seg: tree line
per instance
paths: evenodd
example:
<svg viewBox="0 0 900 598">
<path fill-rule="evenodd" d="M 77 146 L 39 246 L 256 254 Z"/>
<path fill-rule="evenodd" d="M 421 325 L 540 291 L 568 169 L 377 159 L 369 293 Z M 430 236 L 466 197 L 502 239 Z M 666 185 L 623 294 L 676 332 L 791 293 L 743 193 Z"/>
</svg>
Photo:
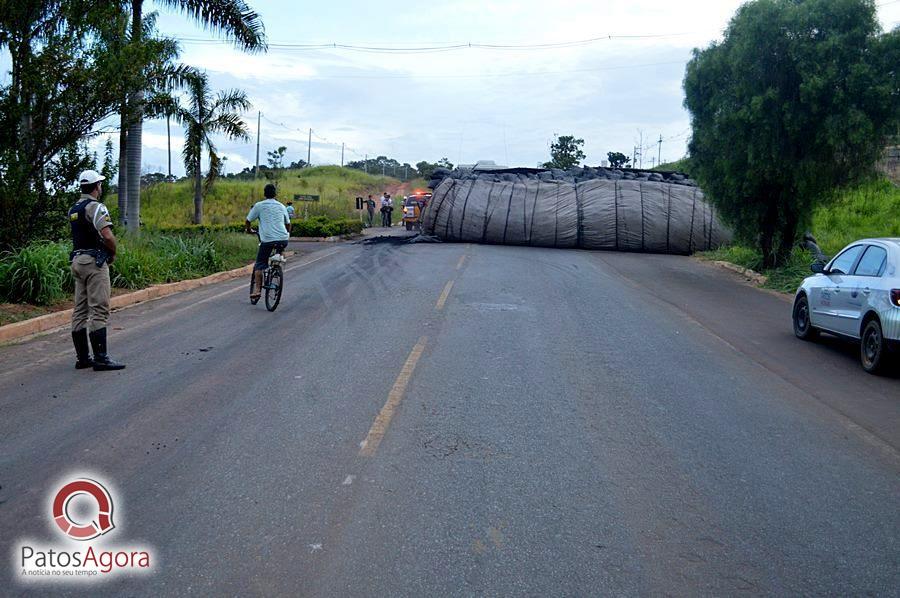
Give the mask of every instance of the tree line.
<svg viewBox="0 0 900 598">
<path fill-rule="evenodd" d="M 141 142 L 143 121 L 147 118 L 168 118 L 185 127 L 184 164 L 195 183 L 195 220 L 202 219 L 202 196 L 219 172 L 221 162 L 212 139 L 213 133 L 241 139 L 249 135 L 237 112 L 250 108 L 245 94 L 238 90 L 213 92 L 204 72 L 178 62 L 180 48 L 175 40 L 157 32 L 156 13 L 145 11 L 145 0 L 98 2 L 91 0 L 0 0 L 0 47 L 8 51 L 11 63 L 9 83 L 0 86 L 0 247 L 17 246 L 31 239 L 59 237 L 66 222 L 59 217 L 78 196 L 71 188 L 79 170 L 98 166 L 86 142 L 104 131 L 97 128 L 115 117 L 119 125 L 119 156 L 116 162 L 119 218 L 133 231 L 140 225 Z M 237 47 L 253 52 L 266 50 L 263 23 L 243 0 L 159 0 L 160 7 L 174 10 L 233 41 Z M 113 183 L 111 145 L 107 143 L 103 168 Z M 209 156 L 209 175 L 202 179 L 200 157 L 205 150 Z"/>
</svg>

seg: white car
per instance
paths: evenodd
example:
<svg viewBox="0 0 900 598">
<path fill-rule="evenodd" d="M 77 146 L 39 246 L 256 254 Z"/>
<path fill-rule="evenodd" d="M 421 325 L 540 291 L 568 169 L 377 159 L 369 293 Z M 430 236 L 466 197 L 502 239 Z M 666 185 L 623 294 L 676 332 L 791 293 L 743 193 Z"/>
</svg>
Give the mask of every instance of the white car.
<svg viewBox="0 0 900 598">
<path fill-rule="evenodd" d="M 860 357 L 863 368 L 870 373 L 884 373 L 900 348 L 900 238 L 862 239 L 850 244 L 826 264 L 815 263 L 810 267 L 815 274 L 805 279 L 797 291 L 793 309 L 793 326 L 795 335 L 802 340 L 814 340 L 821 331 L 860 341 Z"/>
</svg>

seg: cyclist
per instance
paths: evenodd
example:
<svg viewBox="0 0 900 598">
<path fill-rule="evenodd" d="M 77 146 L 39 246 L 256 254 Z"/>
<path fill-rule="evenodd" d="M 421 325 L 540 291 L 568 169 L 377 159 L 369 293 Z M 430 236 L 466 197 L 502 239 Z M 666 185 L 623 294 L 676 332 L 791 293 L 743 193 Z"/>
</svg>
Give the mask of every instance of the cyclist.
<svg viewBox="0 0 900 598">
<path fill-rule="evenodd" d="M 251 224 L 254 220 L 258 220 L 258 234 L 260 243 L 253 273 L 253 282 L 250 296 L 251 300 L 258 299 L 261 295 L 263 276 L 263 271 L 267 268 L 269 258 L 273 251 L 281 253 L 287 245 L 291 228 L 291 224 L 288 212 L 285 206 L 276 199 L 276 187 L 272 184 L 267 184 L 264 189 L 265 199 L 254 204 L 246 217 L 245 230 L 249 233 L 254 233 Z"/>
</svg>

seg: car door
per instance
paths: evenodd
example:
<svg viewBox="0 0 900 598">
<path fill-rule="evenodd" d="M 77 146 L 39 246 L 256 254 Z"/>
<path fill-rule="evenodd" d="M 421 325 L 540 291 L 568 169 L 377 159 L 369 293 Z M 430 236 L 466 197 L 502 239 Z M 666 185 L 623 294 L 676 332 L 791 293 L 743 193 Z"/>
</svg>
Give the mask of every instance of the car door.
<svg viewBox="0 0 900 598">
<path fill-rule="evenodd" d="M 817 285 L 811 292 L 811 320 L 815 326 L 839 333 L 844 334 L 849 327 L 840 315 L 841 311 L 849 309 L 849 305 L 844 305 L 845 297 L 849 295 L 848 279 L 865 247 L 861 243 L 847 248 L 831 261 L 821 279 L 816 281 Z"/>
<path fill-rule="evenodd" d="M 878 279 L 883 274 L 887 261 L 887 249 L 873 244 L 867 246 L 855 266 L 852 275 L 845 278 L 846 292 L 842 295 L 838 313 L 842 333 L 856 337 L 860 335 L 861 319 L 868 309 L 870 299 L 874 300 L 879 292 Z"/>
</svg>

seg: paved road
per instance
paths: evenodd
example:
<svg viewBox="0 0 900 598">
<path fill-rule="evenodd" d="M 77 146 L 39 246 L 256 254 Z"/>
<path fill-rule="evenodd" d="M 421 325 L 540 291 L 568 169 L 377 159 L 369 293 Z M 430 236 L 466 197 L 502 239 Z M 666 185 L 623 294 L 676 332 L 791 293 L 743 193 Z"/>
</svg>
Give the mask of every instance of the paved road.
<svg viewBox="0 0 900 598">
<path fill-rule="evenodd" d="M 245 281 L 225 283 L 114 313 L 113 354 L 129 363 L 123 373 L 74 372 L 66 331 L 0 350 L 0 552 L 9 555 L 20 538 L 55 539 L 46 508 L 55 483 L 74 472 L 94 472 L 113 484 L 119 517 L 115 542 L 152 544 L 159 568 L 150 578 L 114 580 L 96 589 L 132 595 L 690 595 L 780 594 L 895 595 L 900 584 L 900 378 L 875 378 L 860 371 L 853 348 L 835 341 L 806 345 L 790 335 L 789 303 L 691 258 L 490 246 L 385 243 L 369 245 L 322 245 L 290 262 L 283 302 L 274 315 L 247 303 Z M 28 593 L 15 582 L 12 559 L 0 569 L 2 593 Z"/>
</svg>

